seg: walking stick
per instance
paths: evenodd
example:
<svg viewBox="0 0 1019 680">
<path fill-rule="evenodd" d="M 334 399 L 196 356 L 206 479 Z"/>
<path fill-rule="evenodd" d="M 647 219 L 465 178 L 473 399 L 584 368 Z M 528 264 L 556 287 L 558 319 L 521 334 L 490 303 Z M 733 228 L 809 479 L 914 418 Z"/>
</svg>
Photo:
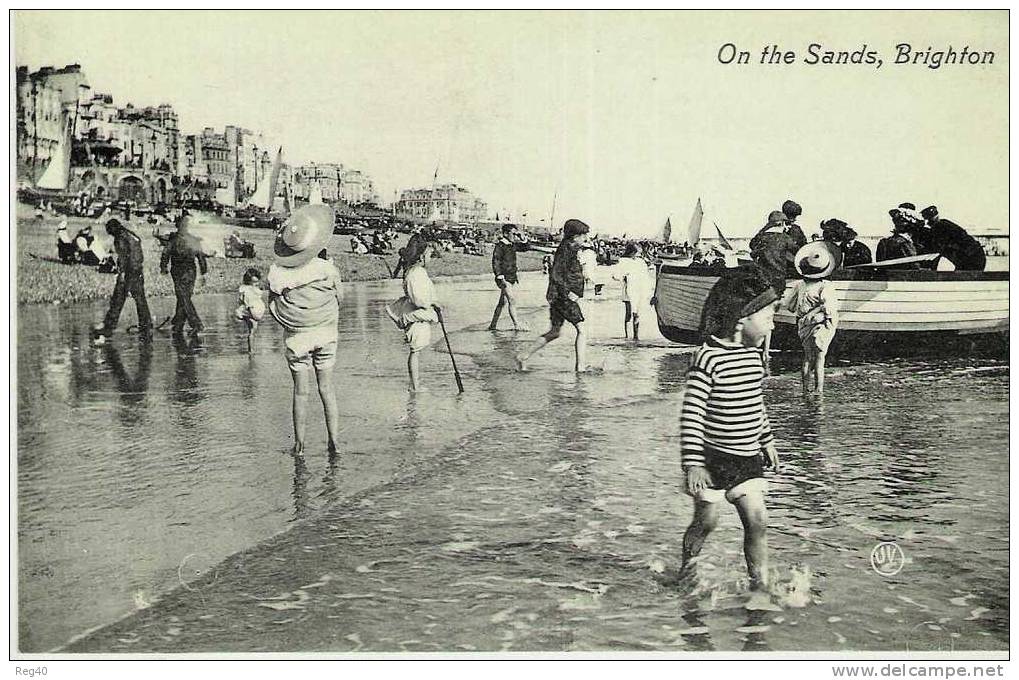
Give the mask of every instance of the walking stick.
<svg viewBox="0 0 1019 680">
<path fill-rule="evenodd" d="M 459 393 L 464 393 L 464 388 L 462 382 L 449 341 L 448 335 L 445 328 L 441 311 L 438 307 L 435 307 L 436 312 L 445 340 L 452 365 L 456 382 L 458 387 Z"/>
</svg>

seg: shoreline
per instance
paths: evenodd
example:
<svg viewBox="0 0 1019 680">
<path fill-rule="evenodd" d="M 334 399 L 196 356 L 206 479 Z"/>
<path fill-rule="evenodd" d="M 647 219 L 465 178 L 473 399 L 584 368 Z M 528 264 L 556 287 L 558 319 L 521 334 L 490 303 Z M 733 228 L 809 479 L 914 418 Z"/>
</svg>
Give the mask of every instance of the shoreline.
<svg viewBox="0 0 1019 680">
<path fill-rule="evenodd" d="M 49 305 L 91 301 L 111 298 L 116 276 L 98 273 L 94 267 L 61 264 L 56 258 L 56 226 L 64 218 L 72 235 L 85 225 L 91 225 L 97 237 L 108 238 L 95 219 L 46 215 L 41 221 L 21 214 L 16 220 L 16 306 L 43 304 Z M 208 258 L 208 271 L 204 285 L 196 283 L 194 295 L 236 293 L 246 269 L 256 266 L 264 275 L 272 261 L 274 230 L 223 226 L 223 235 L 235 231 L 255 245 L 256 257 L 252 259 Z M 398 251 L 407 241 L 409 235 L 399 234 L 388 255 L 363 255 L 344 252 L 349 237 L 334 234 L 328 251 L 344 282 L 399 281 L 391 276 L 390 269 L 399 259 Z M 151 234 L 151 224 L 135 222 L 131 226 L 143 241 L 146 298 L 170 297 L 174 295 L 171 277 L 159 272 L 160 245 Z M 429 264 L 429 273 L 434 280 L 454 280 L 465 276 L 491 277 L 491 255 L 480 256 L 457 253 L 443 253 Z M 521 272 L 540 272 L 543 253 L 523 252 L 518 255 L 518 267 Z"/>
</svg>

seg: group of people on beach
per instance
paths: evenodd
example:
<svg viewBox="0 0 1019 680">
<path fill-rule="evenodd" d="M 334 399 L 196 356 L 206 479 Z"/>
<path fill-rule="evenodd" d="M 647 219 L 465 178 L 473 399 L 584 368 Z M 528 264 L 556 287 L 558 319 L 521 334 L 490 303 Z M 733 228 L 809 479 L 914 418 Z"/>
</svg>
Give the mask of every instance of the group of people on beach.
<svg viewBox="0 0 1019 680">
<path fill-rule="evenodd" d="M 768 372 L 767 349 L 777 309 L 793 312 L 804 351 L 802 370 L 804 390 L 824 391 L 824 357 L 838 326 L 838 295 L 829 277 L 856 251 L 854 231 L 837 218 L 821 223 L 830 236 L 809 244 L 796 222 L 802 208 L 788 200 L 773 213 L 751 243 L 754 264 L 725 269 L 708 295 L 702 315 L 704 342 L 693 354 L 680 409 L 680 448 L 686 491 L 693 499 L 693 518 L 683 537 L 683 568 L 691 563 L 718 522 L 721 499 L 735 505 L 744 528 L 744 551 L 752 590 L 768 589 L 767 522 L 765 468 L 779 469 L 779 457 L 764 403 L 762 384 Z M 311 204 L 294 212 L 277 233 L 273 262 L 265 278 L 269 304 L 262 302 L 261 273 L 251 268 L 245 273 L 235 316 L 248 327 L 249 351 L 254 330 L 268 311 L 284 330 L 284 356 L 293 380 L 294 455 L 304 455 L 308 397 L 312 372 L 324 412 L 330 454 L 340 450 L 337 400 L 331 377 L 337 349 L 341 277 L 326 251 L 335 221 L 331 207 Z M 531 357 L 561 336 L 565 323 L 574 327 L 574 367 L 579 373 L 587 369 L 587 326 L 582 301 L 589 289 L 596 260 L 590 246 L 590 227 L 580 219 L 567 219 L 548 272 L 549 329 L 516 356 L 517 367 L 524 372 Z M 432 326 L 443 318 L 427 267 L 436 245 L 422 233 L 415 233 L 403 249 L 397 270 L 403 277 L 403 296 L 385 306 L 386 313 L 402 331 L 409 350 L 407 368 L 412 390 L 420 390 L 420 352 L 432 344 Z M 151 319 L 145 299 L 140 238 L 116 218 L 105 224 L 120 260 L 120 272 L 109 311 L 94 335 L 101 338 L 113 331 L 127 295 L 135 297 L 141 335 L 151 336 Z M 176 333 L 188 322 L 195 334 L 202 324 L 189 300 L 198 271 L 206 272 L 204 258 L 188 238 L 185 216 L 164 250 L 161 267 L 173 276 L 179 303 L 173 319 Z M 527 249 L 512 226 L 506 225 L 493 253 L 492 266 L 499 296 L 489 328 L 494 331 L 505 308 L 516 330 L 526 330 L 518 309 L 516 252 Z M 654 304 L 647 265 L 636 247 L 628 247 L 614 275 L 624 283 L 624 335 L 632 323 L 633 338 L 638 338 L 641 300 Z M 798 280 L 786 293 L 786 279 L 792 275 Z"/>
</svg>

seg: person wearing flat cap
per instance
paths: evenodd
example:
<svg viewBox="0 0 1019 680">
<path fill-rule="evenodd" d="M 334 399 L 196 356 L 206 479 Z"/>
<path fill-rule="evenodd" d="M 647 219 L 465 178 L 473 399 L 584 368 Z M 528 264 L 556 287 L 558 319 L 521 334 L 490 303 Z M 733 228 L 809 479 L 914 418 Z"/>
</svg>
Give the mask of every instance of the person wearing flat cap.
<svg viewBox="0 0 1019 680">
<path fill-rule="evenodd" d="M 839 297 L 834 284 L 828 278 L 838 267 L 830 249 L 822 242 L 813 242 L 803 247 L 797 252 L 795 266 L 802 278 L 792 286 L 782 302 L 782 307 L 796 315 L 797 329 L 804 351 L 801 368 L 802 385 L 805 394 L 816 388 L 818 394 L 823 393 L 826 353 L 837 329 Z"/>
<path fill-rule="evenodd" d="M 789 221 L 787 216 L 781 211 L 772 211 L 768 216 L 766 223 L 753 238 L 749 245 L 752 259 L 759 265 L 779 295 L 783 295 L 785 288 L 785 280 L 789 272 L 793 256 L 798 248 L 796 241 L 786 230 Z"/>
<path fill-rule="evenodd" d="M 841 248 L 843 256 L 842 266 L 847 267 L 864 264 L 870 264 L 873 260 L 870 248 L 865 244 L 857 239 L 858 235 L 855 230 L 848 226 L 844 229 L 844 239 L 841 244 Z"/>
<path fill-rule="evenodd" d="M 802 209 L 800 205 L 791 199 L 785 201 L 782 206 L 782 211 L 788 220 L 788 225 L 785 231 L 792 239 L 798 249 L 807 243 L 807 239 L 802 229 L 796 222 L 798 218 L 802 213 Z"/>
<path fill-rule="evenodd" d="M 749 243 L 751 257 L 760 269 L 763 275 L 771 284 L 778 298 L 785 294 L 786 279 L 789 274 L 794 256 L 798 248 L 797 243 L 793 236 L 786 231 L 789 219 L 783 211 L 771 211 L 768 216 L 766 223 Z M 765 374 L 770 376 L 770 333 L 763 344 Z"/>
<path fill-rule="evenodd" d="M 550 330 L 541 336 L 516 359 L 519 370 L 526 370 L 529 357 L 560 336 L 563 324 L 568 321 L 576 329 L 575 352 L 575 372 L 582 372 L 587 370 L 585 317 L 579 304 L 585 293 L 585 271 L 580 256 L 581 249 L 589 245 L 589 225 L 577 219 L 568 219 L 564 225 L 562 241 L 555 252 L 550 272 L 546 298 L 549 304 Z"/>
<path fill-rule="evenodd" d="M 141 239 L 117 219 L 110 219 L 106 224 L 106 231 L 114 240 L 114 247 L 118 259 L 117 266 L 118 274 L 109 308 L 102 323 L 93 328 L 93 338 L 97 341 L 103 341 L 112 334 L 118 323 L 120 315 L 129 294 L 134 299 L 138 320 L 138 330 L 140 338 L 144 341 L 151 340 L 152 322 L 144 287 L 143 264 L 144 259 Z"/>
<path fill-rule="evenodd" d="M 312 204 L 295 211 L 281 227 L 274 244 L 274 262 L 270 267 L 266 277 L 269 290 L 269 312 L 284 329 L 284 355 L 294 383 L 292 410 L 295 441 L 293 451 L 294 456 L 302 456 L 305 448 L 305 433 L 307 417 L 306 399 L 311 386 L 310 371 L 314 370 L 325 415 L 329 454 L 336 454 L 339 449 L 339 411 L 331 378 L 337 349 L 339 304 L 342 294 L 340 273 L 327 255 L 326 249 L 333 231 L 334 213 L 332 208 L 323 204 Z"/>
<path fill-rule="evenodd" d="M 931 239 L 933 252 L 937 252 L 952 263 L 956 270 L 983 271 L 986 266 L 986 254 L 980 243 L 963 228 L 957 224 L 939 216 L 937 206 L 930 206 L 922 210 L 921 215 L 930 226 Z"/>
</svg>

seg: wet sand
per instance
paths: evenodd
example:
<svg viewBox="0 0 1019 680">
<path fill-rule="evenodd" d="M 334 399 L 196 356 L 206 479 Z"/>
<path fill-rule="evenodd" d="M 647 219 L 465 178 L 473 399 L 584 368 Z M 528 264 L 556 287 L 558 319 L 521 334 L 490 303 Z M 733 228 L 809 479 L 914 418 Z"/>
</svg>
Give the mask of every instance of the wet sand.
<svg viewBox="0 0 1019 680">
<path fill-rule="evenodd" d="M 575 376 L 566 337 L 534 359 L 530 373 L 515 372 L 511 357 L 535 335 L 485 331 L 495 295 L 490 281 L 444 283 L 439 288 L 467 393 L 457 397 L 447 357 L 436 350 L 423 356 L 427 395 L 408 395 L 401 337 L 380 309 L 396 293 L 393 284 L 352 285 L 341 319 L 341 348 L 337 371 L 348 448 L 329 461 L 320 412 L 312 408 L 311 443 L 303 462 L 288 456 L 290 381 L 279 353 L 281 337 L 271 322 L 259 329 L 258 354 L 243 355 L 243 334 L 227 319 L 232 299 L 202 301 L 211 332 L 200 348 L 158 339 L 148 360 L 130 336 L 101 351 L 81 344 L 93 307 L 41 311 L 19 330 L 19 348 L 38 347 L 19 364 L 20 648 L 25 651 L 51 650 L 92 626 L 108 624 L 62 648 L 67 652 L 368 652 L 435 651 L 1008 649 L 1008 508 L 995 500 L 1007 491 L 1008 364 L 1004 361 L 890 362 L 834 366 L 824 401 L 801 399 L 796 372 L 784 370 L 767 384 L 769 409 L 787 467 L 772 483 L 770 536 L 780 612 L 748 609 L 738 519 L 729 511 L 707 547 L 695 581 L 680 589 L 662 585 L 659 573 L 676 565 L 690 504 L 680 492 L 678 409 L 689 348 L 666 343 L 647 321 L 639 345 L 621 339 L 621 304 L 612 298 L 591 302 L 593 374 Z M 881 540 L 896 540 L 910 560 L 901 573 L 886 578 L 871 570 L 870 551 Z M 546 328 L 541 276 L 529 275 L 523 291 L 527 322 L 539 332 Z M 48 426 L 57 416 L 91 430 L 88 448 Z M 76 604 L 86 613 L 69 626 L 67 612 Z"/>
</svg>

